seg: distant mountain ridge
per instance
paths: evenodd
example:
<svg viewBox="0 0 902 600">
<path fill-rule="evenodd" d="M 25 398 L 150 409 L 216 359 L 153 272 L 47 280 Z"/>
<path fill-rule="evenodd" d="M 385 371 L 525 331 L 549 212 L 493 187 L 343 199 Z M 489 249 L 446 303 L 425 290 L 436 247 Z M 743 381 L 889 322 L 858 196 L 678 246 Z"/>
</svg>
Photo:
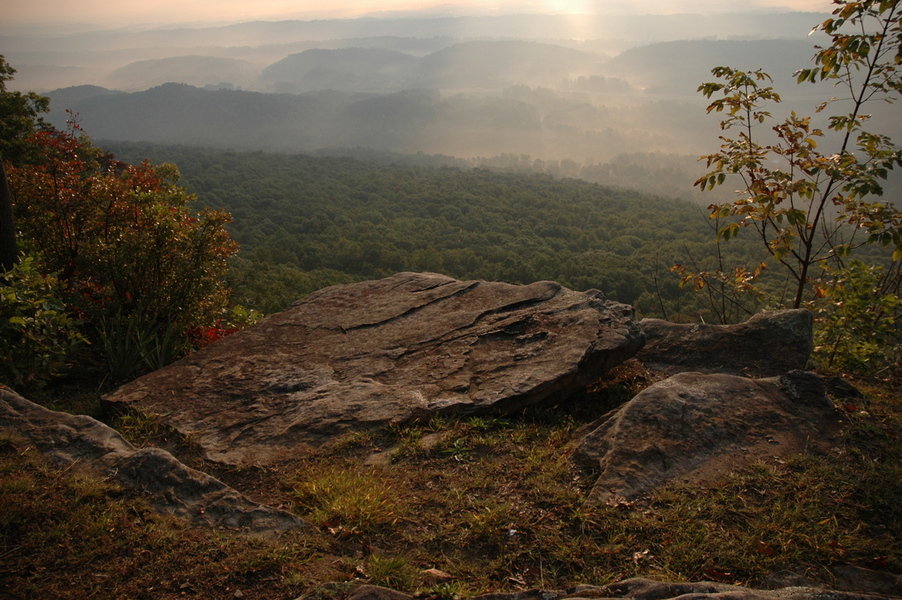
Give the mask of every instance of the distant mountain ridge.
<svg viewBox="0 0 902 600">
<path fill-rule="evenodd" d="M 380 92 L 417 88 L 497 89 L 506 85 L 525 84 L 558 87 L 567 80 L 580 76 L 597 76 L 605 59 L 596 53 L 577 50 L 552 44 L 514 40 L 498 41 L 475 41 L 453 44 L 421 56 L 388 48 L 371 47 L 313 48 L 289 55 L 261 69 L 249 62 L 231 58 L 207 56 L 183 56 L 134 62 L 113 72 L 108 79 L 114 88 L 135 91 L 171 82 L 202 86 L 229 82 L 236 88 L 264 91 L 299 93 L 321 90 Z M 141 82 L 150 84 L 142 87 Z"/>
<path fill-rule="evenodd" d="M 794 71 L 808 64 L 814 52 L 811 40 L 772 39 L 774 40 L 689 40 L 664 42 L 628 49 L 608 62 L 606 66 L 608 74 L 623 78 L 652 92 L 692 94 L 701 81 L 710 79 L 710 71 L 714 66 L 724 65 L 747 70 L 762 68 L 782 84 L 789 81 Z M 786 90 L 798 93 L 801 88 Z"/>
<path fill-rule="evenodd" d="M 625 153 L 703 154 L 717 138 L 717 120 L 704 112 L 705 100 L 694 91 L 700 83 L 711 78 L 710 69 L 722 63 L 771 71 L 788 108 L 812 112 L 811 94 L 833 95 L 833 90 L 790 84 L 791 71 L 806 64 L 812 51 L 809 42 L 790 40 L 706 40 L 667 42 L 631 49 L 608 61 L 597 53 L 537 42 L 507 40 L 461 42 L 421 56 L 383 48 L 312 49 L 286 57 L 264 68 L 263 84 L 279 94 L 226 89 L 217 71 L 206 65 L 235 66 L 236 62 L 185 56 L 181 73 L 203 70 L 210 77 L 191 86 L 169 83 L 128 95 L 97 87 L 66 88 L 52 92 L 52 122 L 64 125 L 66 107 L 79 113 L 84 127 L 94 136 L 110 140 L 194 144 L 231 148 L 285 151 L 311 151 L 326 148 L 369 148 L 389 152 L 443 154 L 466 158 L 525 153 L 544 160 L 604 161 Z M 891 136 L 895 124 L 880 122 Z M 147 63 L 147 69 L 156 70 L 161 63 Z"/>
<path fill-rule="evenodd" d="M 612 38 L 643 43 L 680 39 L 757 37 L 802 37 L 829 12 L 782 12 L 774 11 L 701 15 L 691 13 L 659 15 L 559 15 L 537 14 L 479 16 L 429 16 L 341 19 L 256 21 L 225 25 L 203 26 L 176 26 L 139 30 L 130 29 L 89 31 L 70 34 L 23 35 L 7 31 L 0 33 L 0 44 L 18 51 L 46 50 L 51 44 L 62 51 L 78 51 L 99 48 L 99 41 L 108 50 L 158 46 L 181 47 L 220 45 L 225 38 L 231 46 L 251 46 L 292 42 L 301 39 L 323 41 L 333 39 L 372 36 L 393 36 L 425 39 L 444 36 L 456 39 L 527 39 L 531 40 L 594 39 Z M 574 35 L 576 27 L 582 35 Z"/>
<path fill-rule="evenodd" d="M 107 78 L 116 88 L 132 90 L 144 89 L 170 82 L 177 82 L 201 86 L 219 83 L 225 83 L 233 87 L 251 87 L 257 81 L 258 73 L 256 66 L 246 61 L 232 58 L 209 56 L 190 55 L 137 61 L 117 69 Z"/>
<path fill-rule="evenodd" d="M 132 63 L 188 56 L 228 58 L 250 62 L 260 69 L 292 54 L 315 48 L 328 49 L 370 47 L 388 49 L 421 56 L 459 42 L 517 40 L 552 44 L 611 56 L 636 46 L 684 39 L 805 39 L 812 25 L 823 21 L 825 14 L 793 12 L 750 12 L 741 14 L 599 15 L 517 15 L 437 17 L 419 16 L 308 21 L 262 21 L 212 26 L 189 26 L 139 30 L 125 29 L 60 34 L 48 32 L 23 35 L 20 30 L 8 29 L 0 36 L 0 45 L 7 60 L 19 70 L 15 83 L 20 89 L 49 90 L 69 85 L 90 84 L 119 87 L 115 80 L 107 80 L 111 73 Z M 162 82 L 155 78 L 140 85 L 130 85 L 130 89 L 146 88 Z M 185 80 L 193 84 L 221 83 L 214 81 Z"/>
<path fill-rule="evenodd" d="M 186 144 L 226 148 L 298 152 L 329 148 L 369 148 L 405 153 L 422 152 L 464 157 L 530 153 L 541 159 L 602 159 L 626 152 L 663 151 L 678 146 L 687 152 L 692 137 L 706 133 L 704 111 L 683 102 L 656 107 L 654 119 L 649 121 L 635 108 L 609 109 L 550 91 L 520 86 L 496 93 L 446 93 L 432 89 L 415 89 L 382 94 L 328 90 L 294 94 L 202 89 L 184 84 L 169 83 L 142 92 L 124 93 L 101 89 L 63 89 L 51 93 L 51 123 L 65 127 L 67 107 L 78 113 L 85 130 L 95 137 L 112 140 Z"/>
<path fill-rule="evenodd" d="M 417 58 L 409 54 L 392 50 L 376 48 L 342 48 L 338 49 L 312 49 L 288 56 L 262 70 L 260 80 L 277 91 L 296 92 L 327 89 L 349 91 L 397 90 L 409 85 L 412 81 Z"/>
<path fill-rule="evenodd" d="M 232 58 L 193 55 L 133 62 L 110 75 L 114 88 L 135 91 L 173 82 L 201 87 L 211 85 L 261 91 L 300 93 L 322 90 L 357 92 L 392 92 L 415 88 L 454 89 L 501 89 L 513 85 L 525 85 L 564 89 L 571 87 L 593 92 L 592 86 L 579 86 L 579 82 L 609 80 L 597 91 L 627 90 L 631 87 L 650 93 L 693 96 L 698 83 L 709 78 L 712 66 L 726 65 L 747 69 L 762 68 L 772 74 L 778 82 L 789 82 L 794 71 L 808 63 L 813 53 L 810 41 L 777 39 L 773 40 L 701 40 L 664 42 L 628 49 L 611 59 L 596 53 L 553 44 L 516 40 L 463 42 L 449 45 L 421 56 L 393 49 L 376 47 L 314 48 L 291 54 L 261 69 L 252 63 Z"/>
</svg>

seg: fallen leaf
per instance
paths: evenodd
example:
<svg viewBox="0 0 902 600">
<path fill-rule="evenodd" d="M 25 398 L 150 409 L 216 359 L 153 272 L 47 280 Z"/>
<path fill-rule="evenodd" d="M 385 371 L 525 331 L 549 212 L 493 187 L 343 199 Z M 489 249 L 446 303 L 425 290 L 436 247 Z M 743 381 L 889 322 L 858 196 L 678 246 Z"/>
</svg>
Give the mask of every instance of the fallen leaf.
<svg viewBox="0 0 902 600">
<path fill-rule="evenodd" d="M 605 504 L 610 507 L 628 507 L 632 506 L 635 502 L 627 500 L 624 496 L 613 495 L 613 496 L 606 500 Z"/>
<path fill-rule="evenodd" d="M 757 552 L 766 556 L 773 556 L 777 554 L 777 550 L 771 545 L 759 540 L 756 544 L 756 548 Z"/>
<path fill-rule="evenodd" d="M 703 572 L 705 576 L 715 581 L 731 581 L 733 574 L 729 572 L 716 568 L 712 567 L 707 569 Z"/>
<path fill-rule="evenodd" d="M 454 576 L 442 570 L 434 568 L 422 570 L 420 573 L 427 582 L 434 583 L 439 583 L 449 581 L 454 579 Z"/>
</svg>

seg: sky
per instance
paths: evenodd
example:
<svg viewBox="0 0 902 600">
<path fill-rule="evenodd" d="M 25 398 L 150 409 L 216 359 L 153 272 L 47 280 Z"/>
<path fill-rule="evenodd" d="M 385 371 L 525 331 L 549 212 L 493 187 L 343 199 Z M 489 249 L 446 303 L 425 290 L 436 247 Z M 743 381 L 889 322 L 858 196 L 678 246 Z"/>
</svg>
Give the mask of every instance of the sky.
<svg viewBox="0 0 902 600">
<path fill-rule="evenodd" d="M 777 9 L 824 12 L 830 9 L 830 0 L 338 0 L 328 3 L 318 0 L 202 0 L 117 0 L 5 0 L 3 10 L 7 28 L 16 24 L 24 26 L 57 25 L 68 23 L 104 26 L 151 26 L 180 23 L 223 23 L 253 20 L 347 18 L 366 16 L 384 16 L 391 13 L 472 14 L 514 14 L 537 13 L 572 14 L 644 14 L 742 12 L 761 9 Z"/>
</svg>

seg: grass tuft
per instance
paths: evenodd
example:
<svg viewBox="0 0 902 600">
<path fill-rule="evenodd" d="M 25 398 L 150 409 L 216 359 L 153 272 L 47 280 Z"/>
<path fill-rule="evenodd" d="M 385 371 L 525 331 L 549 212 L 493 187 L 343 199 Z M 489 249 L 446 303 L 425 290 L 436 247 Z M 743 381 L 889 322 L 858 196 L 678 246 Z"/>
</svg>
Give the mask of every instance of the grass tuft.
<svg viewBox="0 0 902 600">
<path fill-rule="evenodd" d="M 335 464 L 311 464 L 297 471 L 292 487 L 293 493 L 303 516 L 315 523 L 351 534 L 374 531 L 394 525 L 405 516 L 406 505 L 391 487 L 383 472 L 354 463 L 343 462 Z"/>
<path fill-rule="evenodd" d="M 375 554 L 369 557 L 363 570 L 370 583 L 403 591 L 413 591 L 416 586 L 418 577 L 418 569 L 411 564 L 405 556 L 386 556 Z"/>
</svg>

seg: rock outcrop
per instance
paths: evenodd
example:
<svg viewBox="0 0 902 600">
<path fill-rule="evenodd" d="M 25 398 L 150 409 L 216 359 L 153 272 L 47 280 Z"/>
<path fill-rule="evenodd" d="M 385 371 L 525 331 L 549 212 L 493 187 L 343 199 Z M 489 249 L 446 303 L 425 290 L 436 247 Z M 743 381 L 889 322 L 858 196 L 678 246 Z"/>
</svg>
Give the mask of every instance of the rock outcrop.
<svg viewBox="0 0 902 600">
<path fill-rule="evenodd" d="M 886 600 L 899 597 L 885 595 L 827 590 L 817 587 L 804 587 L 798 586 L 766 590 L 762 590 L 712 582 L 678 583 L 659 582 L 643 578 L 634 578 L 603 586 L 580 585 L 566 590 L 533 590 L 510 593 L 495 593 L 476 596 L 471 600 L 568 600 L 589 599 L 670 600 L 674 599 L 687 600 L 824 600 Z M 361 585 L 351 591 L 346 600 L 413 600 L 414 596 L 379 586 Z M 302 597 L 297 600 L 311 600 L 318 597 L 314 594 Z"/>
<path fill-rule="evenodd" d="M 681 373 L 648 387 L 611 415 L 597 428 L 581 440 L 574 455 L 577 462 L 599 473 L 590 495 L 590 501 L 599 503 L 639 497 L 668 482 L 688 480 L 701 481 L 718 476 L 757 459 L 794 454 L 804 450 L 829 448 L 839 425 L 838 416 L 825 391 L 822 381 L 816 374 L 793 370 L 782 377 L 757 380 L 724 374 Z"/>
<path fill-rule="evenodd" d="M 759 377 L 779 376 L 793 369 L 804 369 L 813 348 L 812 331 L 812 313 L 803 309 L 758 313 L 744 322 L 731 325 L 677 324 L 659 319 L 642 319 L 640 326 L 646 337 L 645 345 L 637 356 L 639 360 L 652 369 L 671 375 L 679 372 L 694 371 L 706 373 L 726 373 Z"/>
<path fill-rule="evenodd" d="M 167 452 L 158 448 L 136 449 L 113 429 L 86 415 L 72 415 L 50 410 L 33 403 L 8 390 L 0 388 L 0 434 L 28 442 L 57 463 L 74 465 L 114 479 L 124 486 L 144 494 L 152 507 L 160 512 L 186 518 L 199 525 L 240 529 L 256 533 L 270 533 L 302 526 L 302 522 L 291 514 L 254 503 L 219 480 L 184 465 Z"/>
<path fill-rule="evenodd" d="M 166 422 L 198 445 L 209 459 L 229 464 L 263 464 L 289 458 L 299 447 L 326 444 L 347 432 L 446 413 L 507 413 L 575 392 L 609 368 L 632 356 L 642 345 L 643 335 L 632 317 L 632 307 L 606 301 L 599 291 L 575 292 L 549 281 L 525 285 L 478 281 L 459 281 L 437 274 L 402 273 L 380 280 L 327 288 L 314 293 L 250 329 L 232 335 L 187 358 L 126 385 L 104 398 L 115 409 L 161 414 Z"/>
</svg>

